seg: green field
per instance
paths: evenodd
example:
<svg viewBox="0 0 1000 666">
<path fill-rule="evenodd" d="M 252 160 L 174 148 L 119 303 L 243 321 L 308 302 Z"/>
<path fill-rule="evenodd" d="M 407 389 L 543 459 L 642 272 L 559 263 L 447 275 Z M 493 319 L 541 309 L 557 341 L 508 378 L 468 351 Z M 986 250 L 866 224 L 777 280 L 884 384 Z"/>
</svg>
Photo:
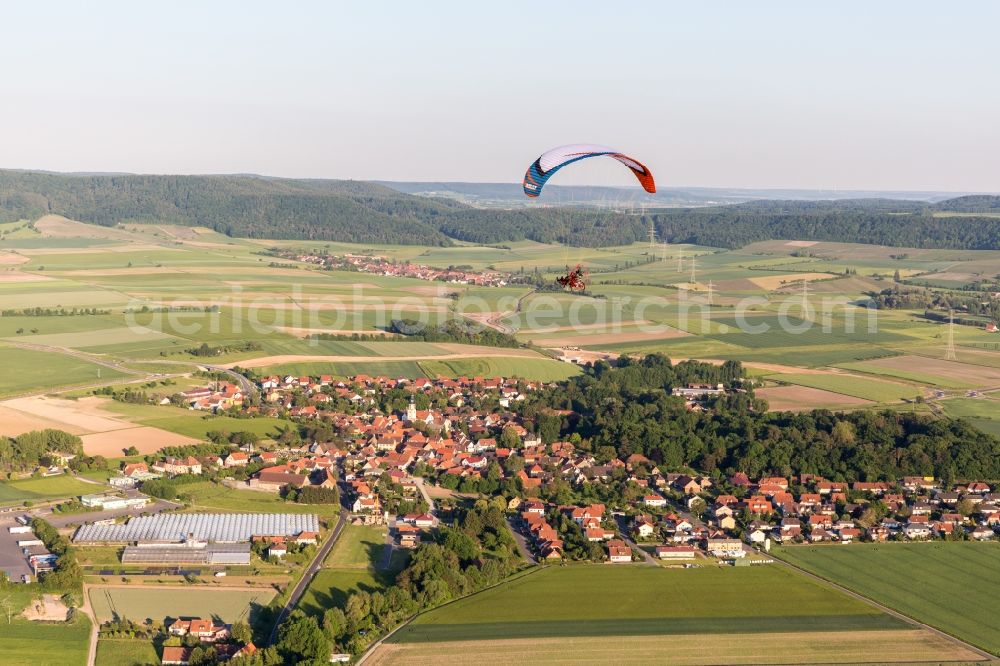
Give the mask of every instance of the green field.
<svg viewBox="0 0 1000 666">
<path fill-rule="evenodd" d="M 428 376 L 435 377 L 442 375 L 449 377 L 465 376 L 469 377 L 478 376 L 491 377 L 495 376 L 514 377 L 540 381 L 559 381 L 580 374 L 580 368 L 573 364 L 545 358 L 506 358 L 498 357 L 436 361 L 432 360 L 422 361 L 418 364 Z"/>
<path fill-rule="evenodd" d="M 248 621 L 253 624 L 257 612 L 268 605 L 277 593 L 274 589 L 263 587 L 259 590 L 229 589 L 224 588 L 214 589 L 179 587 L 157 589 L 133 587 L 104 587 L 96 586 L 90 588 L 90 601 L 99 622 L 107 622 L 116 613 L 121 617 L 142 623 L 148 618 L 162 621 L 166 618 L 189 617 L 216 617 L 225 622 Z"/>
<path fill-rule="evenodd" d="M 10 624 L 0 624 L 0 663 L 4 666 L 85 666 L 87 658 L 90 622 L 81 612 L 71 623 L 35 623 L 19 619 Z"/>
<path fill-rule="evenodd" d="M 310 614 L 320 614 L 327 608 L 344 605 L 349 594 L 358 590 L 371 591 L 381 590 L 392 584 L 395 575 L 405 564 L 405 559 L 393 558 L 387 571 L 377 568 L 384 564 L 386 527 L 346 525 L 320 571 L 316 575 L 304 594 L 298 607 Z"/>
<path fill-rule="evenodd" d="M 103 380 L 111 380 L 126 376 L 125 373 L 70 356 L 39 351 L 0 346 L 0 366 L 4 369 L 0 376 L 0 395 L 5 395 L 45 389 L 60 386 L 68 386 L 87 383 L 97 383 Z"/>
<path fill-rule="evenodd" d="M 383 557 L 386 546 L 386 527 L 380 526 L 346 525 L 324 563 L 324 567 L 342 569 L 366 569 Z"/>
<path fill-rule="evenodd" d="M 613 567 L 599 565 L 549 568 L 423 614 L 392 637 L 392 642 L 417 642 L 447 640 L 480 640 L 561 636 L 621 636 L 653 634 L 789 632 L 794 631 L 870 631 L 901 628 L 904 624 L 868 605 L 782 567 L 768 566 L 741 568 L 701 567 L 689 570 L 631 566 Z"/>
<path fill-rule="evenodd" d="M 320 615 L 327 608 L 344 606 L 350 593 L 361 590 L 371 592 L 383 590 L 393 582 L 393 577 L 357 569 L 348 570 L 342 569 L 322 569 L 316 575 L 299 602 L 298 608 L 309 614 Z"/>
<path fill-rule="evenodd" d="M 151 641 L 136 639 L 102 639 L 98 641 L 96 659 L 96 666 L 159 666 L 160 659 L 156 649 Z"/>
<path fill-rule="evenodd" d="M 374 376 L 417 378 L 426 376 L 416 361 L 379 361 L 375 362 L 300 362 L 274 365 L 256 369 L 262 374 L 270 374 L 304 376 L 313 376 L 321 374 L 330 374 L 336 377 L 346 378 L 361 374 L 368 374 Z"/>
<path fill-rule="evenodd" d="M 193 508 L 200 511 L 210 510 L 266 513 L 288 513 L 317 514 L 323 516 L 335 516 L 339 509 L 338 505 L 312 504 L 301 504 L 286 501 L 277 494 L 252 490 L 234 489 L 209 481 L 200 481 L 179 486 L 178 491 L 182 494 L 189 496 Z"/>
<path fill-rule="evenodd" d="M 791 374 L 773 375 L 767 378 L 774 380 L 809 387 L 821 389 L 833 392 L 879 402 L 890 402 L 897 401 L 907 398 L 913 398 L 921 393 L 920 389 L 898 383 L 857 376 L 848 376 L 808 374 Z"/>
<path fill-rule="evenodd" d="M 855 544 L 848 547 L 810 546 L 782 548 L 776 552 L 783 559 L 871 598 L 905 614 L 1000 656 L 1000 543 L 932 543 Z"/>
<path fill-rule="evenodd" d="M 102 487 L 92 484 L 83 482 L 70 475 L 59 475 L 57 476 L 0 482 L 0 503 L 19 503 L 26 500 L 35 501 L 50 499 L 71 497 L 100 491 Z"/>
<path fill-rule="evenodd" d="M 218 431 L 234 432 L 243 431 L 252 432 L 266 438 L 273 436 L 285 426 L 294 427 L 290 422 L 283 419 L 264 417 L 248 418 L 244 419 L 225 416 L 214 416 L 194 411 L 187 411 L 186 413 L 158 418 L 148 418 L 141 420 L 142 424 L 159 428 L 198 439 L 207 439 L 207 432 Z"/>
<path fill-rule="evenodd" d="M 383 356 L 378 362 L 294 362 L 257 370 L 283 374 L 352 376 L 360 373 L 397 377 L 502 375 L 549 381 L 567 379 L 579 369 L 550 359 L 493 358 L 443 359 L 441 345 L 400 339 L 372 341 L 302 339 L 312 330 L 375 332 L 395 317 L 424 318 L 433 323 L 465 313 L 508 313 L 520 339 L 578 345 L 586 349 L 635 354 L 661 352 L 673 358 L 729 359 L 814 368 L 841 366 L 881 380 L 874 382 L 793 374 L 774 378 L 889 404 L 915 396 L 918 384 L 957 389 L 994 384 L 969 382 L 959 373 L 942 378 L 916 364 L 891 371 L 868 361 L 902 353 L 940 358 L 948 327 L 923 317 L 923 311 L 865 309 L 858 301 L 891 285 L 893 273 L 954 285 L 970 277 L 1000 274 L 1000 252 L 894 248 L 823 242 L 804 247 L 785 240 L 762 241 L 734 250 L 672 244 L 652 250 L 644 243 L 605 248 L 574 248 L 525 240 L 494 247 L 460 242 L 444 247 L 234 239 L 209 231 L 163 225 L 136 225 L 114 230 L 69 222 L 76 237 L 51 237 L 18 222 L 5 225 L 11 234 L 1 243 L 30 259 L 27 264 L 7 268 L 37 279 L 0 283 L 0 299 L 7 308 L 99 307 L 109 314 L 73 316 L 10 316 L 0 318 L 0 396 L 98 382 L 98 367 L 85 359 L 4 346 L 8 341 L 82 348 L 142 373 L 182 372 L 183 365 L 154 365 L 155 360 L 198 361 L 185 351 L 204 342 L 221 347 L 255 340 L 260 349 L 223 353 L 212 360 L 233 363 L 270 355 Z M 461 265 L 552 276 L 579 262 L 592 271 L 589 295 L 532 291 L 526 286 L 488 288 L 344 271 L 318 270 L 306 264 L 273 267 L 257 252 L 267 247 L 374 254 L 441 267 Z M 265 437 L 285 423 L 260 419 L 237 422 L 168 410 L 136 416 L 138 422 L 200 439 L 210 430 L 251 430 Z M 960 360 L 1000 368 L 1000 338 L 971 325 L 954 330 Z M 641 339 L 635 335 L 638 319 L 691 333 L 686 337 Z M 986 414 L 954 405 L 944 408 L 996 433 L 1000 427 Z M 618 321 L 632 342 L 571 325 Z M 797 274 L 818 273 L 825 278 L 808 284 L 811 312 L 801 308 L 802 291 Z M 100 368 L 100 381 L 120 379 L 120 371 Z M 691 258 L 697 257 L 696 284 L 689 290 Z M 712 282 L 714 302 L 700 304 Z M 747 332 L 745 325 L 767 328 L 766 333 Z M 150 310 L 135 312 L 136 304 L 147 304 Z M 867 326 L 877 313 L 877 329 Z M 545 332 L 546 325 L 567 329 Z"/>
</svg>

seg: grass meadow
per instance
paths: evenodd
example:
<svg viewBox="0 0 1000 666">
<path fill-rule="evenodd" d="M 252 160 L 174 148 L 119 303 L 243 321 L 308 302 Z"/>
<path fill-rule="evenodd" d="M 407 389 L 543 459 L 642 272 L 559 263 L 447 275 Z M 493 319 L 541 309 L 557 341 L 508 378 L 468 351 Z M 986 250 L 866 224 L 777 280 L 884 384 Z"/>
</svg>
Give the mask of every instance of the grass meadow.
<svg viewBox="0 0 1000 666">
<path fill-rule="evenodd" d="M 155 647 L 151 641 L 138 639 L 102 639 L 98 641 L 96 659 L 96 666 L 160 666 L 160 657 Z"/>
<path fill-rule="evenodd" d="M 392 584 L 396 573 L 404 567 L 408 558 L 393 557 L 389 562 L 389 567 L 385 569 L 386 527 L 347 525 L 325 561 L 305 592 L 298 607 L 310 614 L 321 615 L 324 609 L 336 606 L 343 607 L 350 593 L 361 590 L 370 592 L 384 589 Z"/>
<path fill-rule="evenodd" d="M 72 497 L 78 495 L 91 493 L 101 490 L 99 486 L 81 481 L 69 475 L 59 475 L 50 477 L 35 478 L 13 481 L 6 481 L 0 482 L 0 504 L 20 503 L 27 500 L 34 501 L 49 499 Z"/>
</svg>

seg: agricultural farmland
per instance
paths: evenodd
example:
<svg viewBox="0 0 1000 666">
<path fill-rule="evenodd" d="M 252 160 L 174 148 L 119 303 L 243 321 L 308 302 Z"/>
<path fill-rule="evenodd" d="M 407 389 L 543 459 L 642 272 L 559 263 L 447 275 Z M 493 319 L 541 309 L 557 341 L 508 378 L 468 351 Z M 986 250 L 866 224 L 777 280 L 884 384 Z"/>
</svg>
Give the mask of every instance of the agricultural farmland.
<svg viewBox="0 0 1000 666">
<path fill-rule="evenodd" d="M 1000 656 L 1000 544 L 934 542 L 929 543 L 879 544 L 858 544 L 847 547 L 812 546 L 782 548 L 777 553 L 782 559 L 862 594 L 914 618 Z"/>
<path fill-rule="evenodd" d="M 918 630 L 862 602 L 780 567 L 728 568 L 703 567 L 691 570 L 637 567 L 575 566 L 545 569 L 421 615 L 398 632 L 374 653 L 375 664 L 417 663 L 461 663 L 462 654 L 496 655 L 498 663 L 546 663 L 557 654 L 568 655 L 573 663 L 600 663 L 621 658 L 633 663 L 709 664 L 714 663 L 850 663 L 871 661 L 871 654 L 861 649 L 844 650 L 845 642 L 869 645 L 873 642 L 900 647 L 893 661 L 975 659 L 975 655 L 925 631 Z M 879 662 L 889 653 L 881 650 Z"/>
<path fill-rule="evenodd" d="M 873 608 L 780 567 L 722 568 L 705 567 L 689 570 L 637 567 L 574 566 L 546 569 L 422 615 L 392 638 L 396 642 L 573 636 L 618 636 L 656 634 L 721 633 L 729 632 L 752 633 L 835 630 L 850 631 L 869 631 L 901 628 L 901 622 Z M 665 597 L 675 600 L 670 604 L 660 603 Z"/>
<path fill-rule="evenodd" d="M 955 369 L 932 362 L 913 365 L 904 353 L 941 358 L 945 327 L 910 311 L 879 311 L 875 328 L 872 312 L 856 304 L 866 293 L 891 286 L 891 276 L 981 274 L 1000 262 L 995 252 L 895 249 L 822 242 L 770 241 L 730 251 L 677 244 L 651 250 L 646 243 L 590 250 L 520 240 L 502 248 L 459 243 L 451 247 L 380 246 L 322 243 L 323 252 L 371 253 L 443 267 L 459 265 L 553 276 L 578 261 L 592 269 L 591 296 L 560 293 L 533 293 L 526 285 L 495 288 L 326 270 L 291 260 L 269 266 L 258 252 L 267 247 L 310 250 L 309 242 L 232 239 L 210 231 L 162 225 L 106 229 L 51 216 L 5 240 L 7 275 L 33 278 L 0 283 L 0 296 L 9 307 L 99 307 L 101 313 L 60 317 L 17 316 L 0 318 L 0 337 L 14 342 L 80 349 L 121 365 L 101 368 L 101 381 L 115 381 L 131 367 L 139 378 L 156 367 L 179 372 L 195 368 L 191 349 L 205 342 L 220 349 L 215 362 L 293 374 L 481 375 L 508 374 L 546 380 L 566 378 L 576 369 L 527 350 L 484 348 L 457 350 L 450 345 L 395 339 L 306 341 L 300 336 L 321 332 L 382 335 L 393 317 L 421 317 L 433 323 L 453 314 L 512 328 L 520 339 L 545 347 L 577 346 L 585 349 L 634 353 L 663 352 L 675 358 L 735 359 L 819 369 L 837 365 L 869 377 L 881 374 L 881 383 L 849 385 L 838 379 L 775 378 L 795 385 L 884 404 L 911 399 L 929 386 L 954 390 L 997 385 L 988 368 L 1000 352 L 990 349 L 991 336 L 962 325 L 954 332 L 960 361 L 979 353 L 980 364 L 962 363 Z M 98 368 L 85 358 L 0 347 L 7 367 L 22 368 L 0 383 L 0 393 L 44 390 L 97 379 Z M 168 411 L 162 424 L 141 423 L 196 438 L 217 425 L 173 418 Z M 816 393 L 804 403 L 833 407 L 861 404 Z M 37 372 L 39 355 L 60 361 L 49 375 Z M 809 294 L 817 299 L 815 311 L 798 307 Z M 252 340 L 257 349 L 229 349 Z M 150 366 L 161 359 L 182 365 Z"/>
<path fill-rule="evenodd" d="M 258 612 L 269 604 L 276 594 L 275 590 L 263 587 L 259 589 L 241 588 L 236 589 L 230 588 L 212 589 L 191 587 L 179 588 L 143 586 L 91 586 L 89 590 L 91 604 L 99 622 L 106 622 L 115 615 L 142 623 L 148 618 L 159 619 L 185 617 L 216 617 L 227 623 L 242 621 L 253 623 Z"/>
</svg>

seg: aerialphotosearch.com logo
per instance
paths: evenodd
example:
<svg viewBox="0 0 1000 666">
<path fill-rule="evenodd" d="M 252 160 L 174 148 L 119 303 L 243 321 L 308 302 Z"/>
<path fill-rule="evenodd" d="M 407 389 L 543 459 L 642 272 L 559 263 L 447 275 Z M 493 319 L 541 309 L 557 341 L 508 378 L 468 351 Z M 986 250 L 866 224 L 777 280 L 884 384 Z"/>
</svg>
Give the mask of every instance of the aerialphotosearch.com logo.
<svg viewBox="0 0 1000 666">
<path fill-rule="evenodd" d="M 302 285 L 292 285 L 286 294 L 247 293 L 238 285 L 232 287 L 227 295 L 205 299 L 184 298 L 155 301 L 133 300 L 126 309 L 126 323 L 136 334 L 153 333 L 187 338 L 242 339 L 251 334 L 261 337 L 282 333 L 305 339 L 307 343 L 319 344 L 317 335 L 338 336 L 403 334 L 414 335 L 448 326 L 470 335 L 491 329 L 529 339 L 550 333 L 560 340 L 579 338 L 575 344 L 587 344 L 587 335 L 603 335 L 602 343 L 607 343 L 609 335 L 620 334 L 624 342 L 697 333 L 765 335 L 777 331 L 792 335 L 815 333 L 835 335 L 874 334 L 878 331 L 877 310 L 872 300 L 852 300 L 844 296 L 810 296 L 806 282 L 800 291 L 774 297 L 748 296 L 739 300 L 691 290 L 663 288 L 664 295 L 591 297 L 558 292 L 506 293 L 493 298 L 481 288 L 469 294 L 461 286 L 443 284 L 418 295 L 385 297 L 381 289 L 354 283 L 347 294 L 325 294 L 305 291 Z"/>
</svg>

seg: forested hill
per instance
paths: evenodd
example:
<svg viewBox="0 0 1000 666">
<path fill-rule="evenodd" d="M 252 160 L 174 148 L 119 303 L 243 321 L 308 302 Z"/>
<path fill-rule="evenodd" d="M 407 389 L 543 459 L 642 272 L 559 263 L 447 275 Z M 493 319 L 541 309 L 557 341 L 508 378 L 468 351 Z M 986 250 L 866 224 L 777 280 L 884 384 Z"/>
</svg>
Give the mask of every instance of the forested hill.
<svg viewBox="0 0 1000 666">
<path fill-rule="evenodd" d="M 231 236 L 270 238 L 298 238 L 332 240 L 356 239 L 363 242 L 438 244 L 447 242 L 446 236 L 425 221 L 458 205 L 404 195 L 384 187 L 363 182 L 268 179 L 249 176 L 66 175 L 30 172 L 0 171 L 0 220 L 33 219 L 52 212 L 76 220 L 109 226 L 122 222 L 149 222 L 208 227 Z"/>
<path fill-rule="evenodd" d="M 940 202 L 936 204 L 880 199 L 808 202 L 796 201 L 767 201 L 720 207 L 677 209 L 659 212 L 653 215 L 661 237 L 671 242 L 686 242 L 719 247 L 734 248 L 758 241 L 777 239 L 832 241 L 927 248 L 1000 249 L 1000 217 L 974 214 L 988 212 L 988 206 L 998 204 L 1000 197 L 969 196 Z M 946 212 L 962 212 L 963 216 L 948 216 Z"/>
<path fill-rule="evenodd" d="M 0 170 L 0 222 L 34 219 L 49 213 L 109 227 L 122 222 L 161 223 L 208 227 L 230 236 L 431 245 L 448 244 L 455 240 L 493 244 L 526 239 L 598 247 L 644 241 L 651 221 L 663 240 L 732 248 L 760 240 L 787 239 L 853 242 L 899 246 L 982 249 L 1000 249 L 1000 197 L 969 196 L 936 203 L 878 199 L 831 201 L 764 201 L 724 206 L 664 209 L 642 215 L 592 209 L 530 206 L 515 209 L 475 208 L 451 200 L 414 196 L 374 183 L 355 181 L 281 179 L 245 176 L 76 175 Z M 947 211 L 963 213 L 960 217 L 946 215 Z"/>
</svg>

